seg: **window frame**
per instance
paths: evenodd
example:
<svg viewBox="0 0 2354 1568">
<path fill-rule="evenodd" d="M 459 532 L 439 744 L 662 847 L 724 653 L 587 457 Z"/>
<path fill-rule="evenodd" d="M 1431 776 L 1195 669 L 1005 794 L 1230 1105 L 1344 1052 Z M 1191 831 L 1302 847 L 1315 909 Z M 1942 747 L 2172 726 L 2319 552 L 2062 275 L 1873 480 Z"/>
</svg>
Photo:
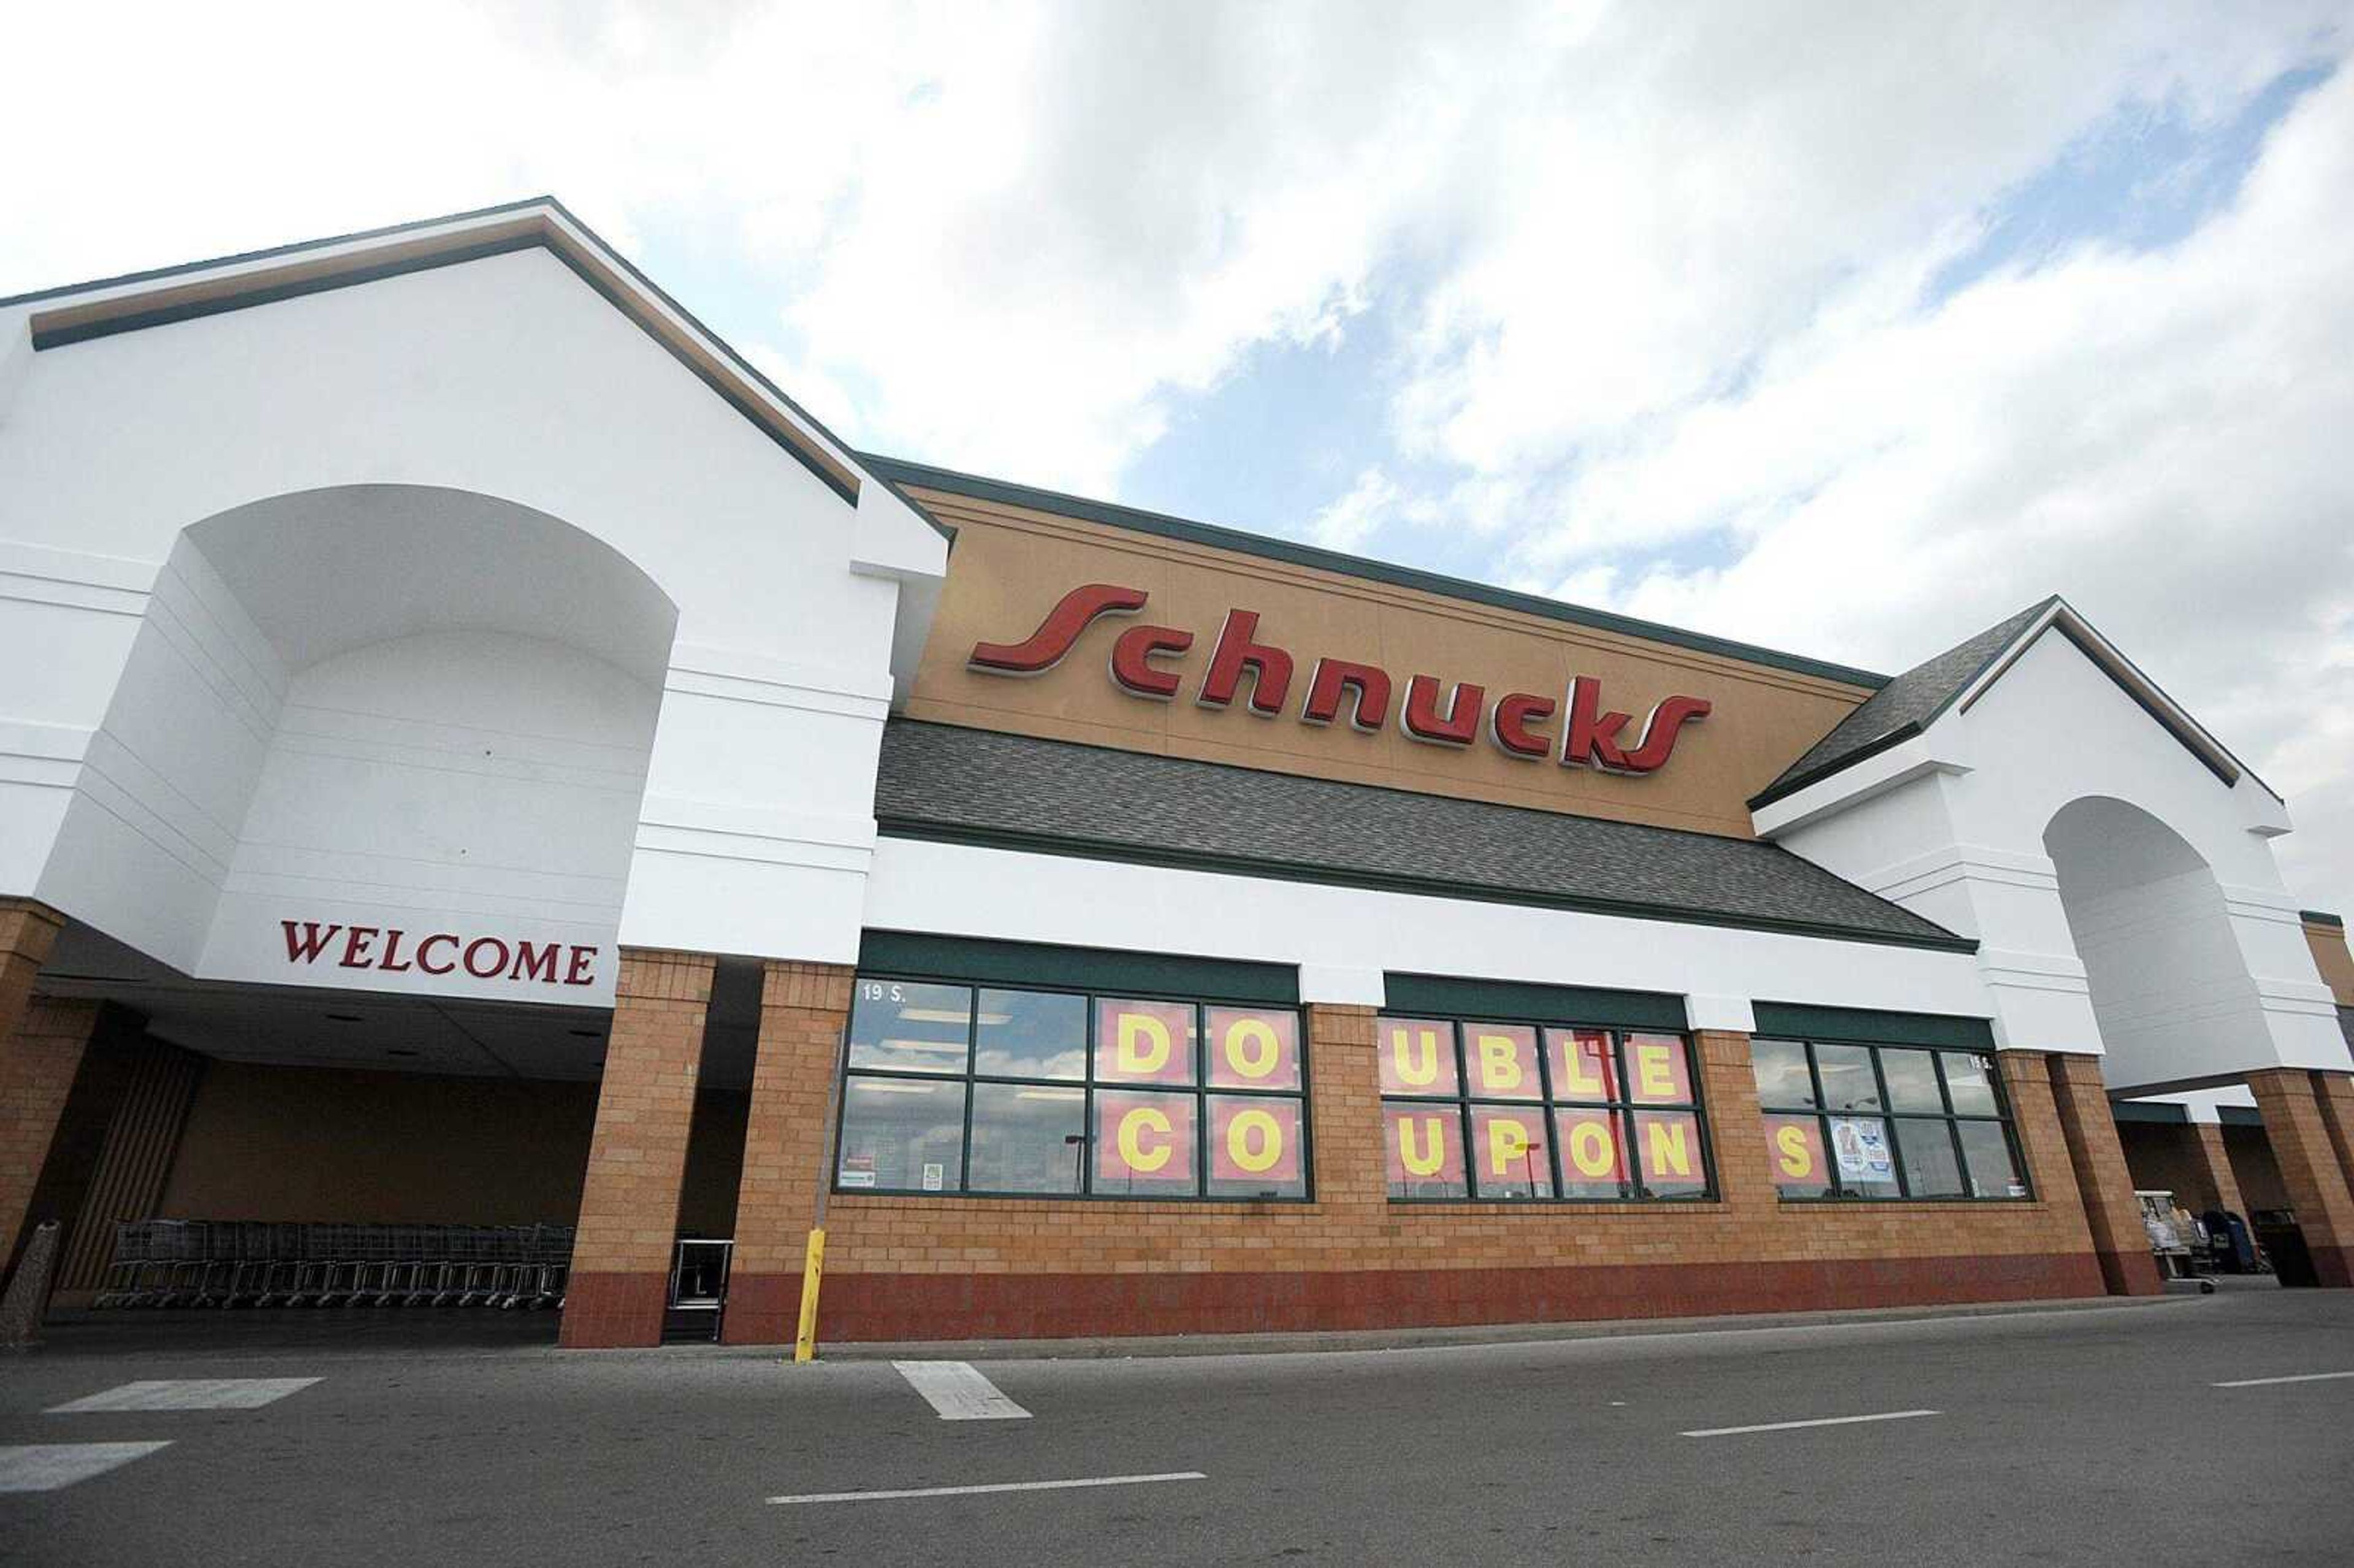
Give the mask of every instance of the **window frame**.
<svg viewBox="0 0 2354 1568">
<path fill-rule="evenodd" d="M 1307 1010 L 1301 1005 L 1220 999 L 1146 988 L 1087 988 L 862 971 L 854 974 L 852 1005 L 845 1018 L 835 1074 L 836 1116 L 830 1144 L 829 1192 L 837 1196 L 1003 1201 L 1309 1205 L 1316 1201 L 1310 1051 Z M 851 1083 L 862 1077 L 957 1085 L 963 1090 L 959 1183 L 952 1188 L 843 1186 L 841 1178 Z M 976 1190 L 971 1186 L 974 1088 L 981 1085 L 1080 1090 L 1081 1182 L 1077 1191 Z M 1194 1102 L 1193 1158 L 1197 1191 L 1138 1193 L 1096 1192 L 1095 1116 L 1097 1092 L 1190 1096 Z M 949 986 L 965 990 L 969 998 L 964 1067 L 955 1075 L 849 1065 L 860 989 L 868 985 Z M 1211 1193 L 1210 1100 L 1216 1097 L 1289 1101 L 1299 1105 L 1301 1193 L 1273 1196 Z M 978 1072 L 982 994 L 990 991 L 1079 998 L 1084 1012 L 1085 1046 L 1082 1076 L 1073 1080 Z M 1106 1001 L 1153 1002 L 1193 1009 L 1193 1081 L 1183 1086 L 1099 1081 L 1097 1071 L 1099 1005 Z M 1209 1084 L 1207 1015 L 1212 1010 L 1288 1015 L 1294 1019 L 1299 1059 L 1299 1083 L 1284 1089 L 1214 1086 Z"/>
<path fill-rule="evenodd" d="M 1831 1192 L 1817 1195 L 1786 1193 L 1768 1156 L 1768 1174 L 1780 1202 L 1795 1205 L 1850 1205 L 1861 1203 L 2031 1203 L 2037 1201 L 2036 1188 L 1996 1051 L 1978 1047 L 1773 1034 L 1753 1036 L 1751 1053 L 1754 1079 L 1755 1045 L 1761 1043 L 1796 1045 L 1804 1052 L 1812 1106 L 1760 1103 L 1761 1118 L 1811 1118 L 1815 1124 Z M 1845 1191 L 1828 1126 L 1834 1117 L 1880 1120 L 1887 1128 L 1897 1193 L 1885 1195 Z M 1911 1192 L 1901 1122 L 1941 1122 L 1965 1191 L 1954 1193 L 1914 1194 Z M 1820 1045 L 1868 1049 L 1880 1110 L 1859 1113 L 1834 1111 L 1826 1104 L 1817 1051 Z M 2022 1192 L 1980 1197 L 1969 1192 L 1969 1166 L 1958 1128 L 1962 1123 L 1999 1126 Z M 1893 1051 L 1917 1052 L 1930 1056 L 1942 1109 L 1936 1112 L 1896 1110 L 1889 1090 L 1882 1054 Z M 1944 1060 L 1948 1054 L 1972 1056 L 1982 1063 L 1995 1100 L 1995 1113 L 1956 1112 Z"/>
<path fill-rule="evenodd" d="M 1462 1013 L 1384 1012 L 1375 1014 L 1375 1097 L 1381 1118 L 1385 1200 L 1389 1204 L 1416 1206 L 1484 1204 L 1515 1208 L 1656 1205 L 1669 1208 L 1723 1202 L 1701 1059 L 1690 1031 Z M 1645 1191 L 1622 1196 L 1561 1195 L 1564 1185 L 1557 1117 L 1564 1110 L 1606 1110 L 1610 1116 L 1638 1189 L 1644 1187 L 1634 1117 L 1642 1112 L 1691 1115 L 1697 1126 L 1702 1180 L 1700 1192 L 1659 1195 Z M 1466 1195 L 1402 1196 L 1388 1192 L 1388 1109 L 1393 1106 L 1453 1107 L 1464 1159 Z M 1545 1128 L 1552 1192 L 1536 1197 L 1481 1195 L 1472 1138 L 1473 1110 L 1483 1107 L 1536 1113 Z M 1413 1019 L 1449 1024 L 1452 1033 L 1457 1091 L 1450 1095 L 1393 1094 L 1380 1088 L 1381 1027 L 1387 1022 Z M 1532 1029 L 1535 1034 L 1541 1094 L 1534 1099 L 1507 1099 L 1473 1094 L 1465 1030 L 1482 1025 Z M 1547 1032 L 1602 1033 L 1609 1039 L 1617 1097 L 1606 1099 L 1559 1099 L 1553 1094 Z M 1683 1102 L 1637 1102 L 1628 1096 L 1627 1047 L 1630 1035 L 1672 1037 L 1681 1044 L 1692 1098 Z"/>
</svg>

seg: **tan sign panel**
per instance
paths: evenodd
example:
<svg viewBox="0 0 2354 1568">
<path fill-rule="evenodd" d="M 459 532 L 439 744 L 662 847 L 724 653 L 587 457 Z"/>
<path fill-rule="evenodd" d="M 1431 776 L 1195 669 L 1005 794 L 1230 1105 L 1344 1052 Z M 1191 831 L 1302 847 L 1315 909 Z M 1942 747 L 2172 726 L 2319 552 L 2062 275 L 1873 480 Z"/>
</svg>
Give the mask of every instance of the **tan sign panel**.
<svg viewBox="0 0 2354 1568">
<path fill-rule="evenodd" d="M 906 711 L 910 717 L 1742 837 L 1752 833 L 1745 802 L 1869 694 L 1861 687 L 1628 635 L 1039 511 L 922 490 L 917 498 L 958 531 L 948 582 Z"/>
</svg>

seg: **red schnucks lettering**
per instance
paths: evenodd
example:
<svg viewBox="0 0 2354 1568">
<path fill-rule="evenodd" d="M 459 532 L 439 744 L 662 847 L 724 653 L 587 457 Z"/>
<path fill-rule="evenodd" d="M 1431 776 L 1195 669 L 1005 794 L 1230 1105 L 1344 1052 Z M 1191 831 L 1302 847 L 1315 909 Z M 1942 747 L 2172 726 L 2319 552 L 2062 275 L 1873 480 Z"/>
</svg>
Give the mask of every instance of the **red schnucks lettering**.
<svg viewBox="0 0 2354 1568">
<path fill-rule="evenodd" d="M 1600 712 L 1599 683 L 1585 676 L 1571 680 L 1568 690 L 1568 713 L 1560 763 L 1564 766 L 1587 765 L 1607 770 L 1628 771 L 1628 758 L 1616 738 L 1631 715 L 1617 712 Z"/>
<path fill-rule="evenodd" d="M 594 946 L 576 946 L 570 948 L 569 961 L 563 982 L 567 985 L 589 985 L 594 983 L 591 966 L 598 951 Z"/>
<path fill-rule="evenodd" d="M 520 939 L 515 943 L 514 965 L 507 978 L 517 980 L 531 979 L 553 984 L 557 979 L 559 945 L 553 942 L 536 945 Z"/>
<path fill-rule="evenodd" d="M 314 961 L 342 929 L 341 924 L 329 924 L 323 929 L 317 922 L 302 922 L 302 935 L 298 938 L 294 920 L 281 921 L 284 933 L 290 962 L 310 963 Z"/>
</svg>

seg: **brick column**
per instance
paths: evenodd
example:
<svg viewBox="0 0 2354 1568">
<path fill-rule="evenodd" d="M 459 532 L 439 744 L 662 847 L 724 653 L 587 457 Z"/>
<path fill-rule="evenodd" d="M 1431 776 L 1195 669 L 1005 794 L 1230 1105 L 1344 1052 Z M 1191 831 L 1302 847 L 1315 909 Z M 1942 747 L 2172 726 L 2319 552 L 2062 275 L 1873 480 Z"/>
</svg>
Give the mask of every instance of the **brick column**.
<svg viewBox="0 0 2354 1568">
<path fill-rule="evenodd" d="M 2341 1173 L 2350 1188 L 2354 1188 L 2354 1074 L 2314 1072 L 2311 1078 L 2321 1119 L 2338 1160 Z"/>
<path fill-rule="evenodd" d="M 2163 1289 L 2136 1198 L 2096 1056 L 2056 1052 L 2048 1060 L 2053 1101 L 2101 1273 L 2108 1294 L 2157 1295 Z"/>
<path fill-rule="evenodd" d="M 2214 1198 L 2215 1206 L 2247 1219 L 2247 1211 L 2227 1150 L 2220 1124 L 2193 1122 L 2190 1128 L 2196 1139 L 2198 1165 Z"/>
<path fill-rule="evenodd" d="M 1704 1115 L 1714 1162 L 1717 1191 L 1730 1209 L 1755 1212 L 1749 1223 L 1767 1223 L 1764 1217 L 1779 1209 L 1779 1200 L 1773 1178 L 1772 1158 L 1756 1087 L 1749 1033 L 1704 1030 L 1695 1032 Z"/>
<path fill-rule="evenodd" d="M 735 1225 L 735 1247 L 722 1329 L 725 1343 L 780 1344 L 793 1340 L 799 1315 L 806 1241 L 828 1173 L 828 1117 L 841 1046 L 847 1028 L 854 970 L 848 967 L 771 960 L 766 965 L 758 1045 Z"/>
<path fill-rule="evenodd" d="M 709 955 L 622 948 L 615 1002 L 559 1339 L 567 1348 L 651 1346 L 660 1341 L 687 1146 L 716 959 Z"/>
<path fill-rule="evenodd" d="M 1327 1214 L 1344 1208 L 1359 1209 L 1378 1224 L 1387 1211 L 1387 1168 L 1374 1050 L 1376 1009 L 1363 1006 L 1313 1002 L 1308 1009 L 1308 1057 L 1314 1200 Z"/>
<path fill-rule="evenodd" d="M 36 974 L 48 958 L 64 917 L 36 901 L 18 898 L 0 898 L 0 1044 L 13 1037 L 28 1004 Z"/>
<path fill-rule="evenodd" d="M 51 1150 L 54 1136 L 101 1012 L 100 1002 L 32 998 L 21 1004 L 10 1033 L 0 1040 L 0 1270 L 14 1255 L 17 1235 Z"/>
<path fill-rule="evenodd" d="M 2354 1202 L 2316 1096 L 2312 1074 L 2298 1069 L 2274 1068 L 2249 1073 L 2246 1082 L 2256 1100 L 2271 1148 L 2321 1285 L 2335 1287 L 2354 1287 Z"/>
</svg>

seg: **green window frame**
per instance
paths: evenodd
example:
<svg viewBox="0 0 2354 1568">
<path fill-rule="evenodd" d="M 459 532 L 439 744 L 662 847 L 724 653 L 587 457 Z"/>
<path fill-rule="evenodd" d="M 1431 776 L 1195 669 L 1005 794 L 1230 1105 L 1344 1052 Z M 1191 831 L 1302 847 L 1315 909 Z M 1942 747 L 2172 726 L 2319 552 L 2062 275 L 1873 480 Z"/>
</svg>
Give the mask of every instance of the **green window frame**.
<svg viewBox="0 0 2354 1568">
<path fill-rule="evenodd" d="M 2032 1202 L 2034 1187 L 1995 1053 L 1979 1047 L 1760 1036 L 1752 1039 L 1752 1063 L 1767 1133 L 1769 1171 L 1785 1203 Z M 1840 1122 L 1852 1124 L 1851 1134 L 1877 1122 L 1887 1145 L 1890 1174 L 1885 1182 L 1842 1173 L 1835 1150 Z M 1827 1086 L 1826 1053 L 1854 1090 L 1838 1105 Z M 1998 1151 L 2008 1165 L 2000 1192 L 1980 1190 L 1995 1183 L 1988 1162 Z M 1935 1106 L 1892 1090 L 1892 1082 L 1916 1097 L 1925 1085 L 1935 1087 Z M 1801 1093 L 1790 1092 L 1794 1051 L 1804 1066 Z M 1974 1064 L 1973 1078 L 1957 1086 L 1961 1062 Z M 1981 1109 L 1975 1092 L 1983 1088 L 1991 1109 Z M 1856 1068 L 1869 1065 L 1868 1080 L 1855 1077 Z M 1956 1190 L 1943 1190 L 1947 1173 Z M 1769 1068 L 1768 1053 L 1780 1060 Z"/>
<path fill-rule="evenodd" d="M 1218 1000 L 1127 989 L 1097 991 L 862 972 L 856 977 L 841 1060 L 830 1183 L 843 1194 L 1076 1201 L 1282 1203 L 1313 1202 L 1313 1154 L 1307 1020 L 1298 1005 Z M 1076 1130 L 1062 1139 L 1072 1161 L 1068 1185 L 976 1181 L 975 1108 L 985 1097 L 1064 1100 L 1076 1107 Z M 1077 1004 L 1082 1059 L 1073 1070 L 1048 1071 L 1035 1064 L 996 1071 L 985 1064 L 983 998 L 1025 997 Z M 1191 1179 L 1110 1191 L 1099 1146 L 1108 1139 L 1097 1116 L 1117 1105 L 1161 1112 L 1151 1153 L 1160 1154 L 1178 1119 L 1189 1123 L 1190 1142 L 1180 1142 Z M 887 1095 L 954 1099 L 958 1131 L 951 1140 L 938 1121 L 929 1135 L 939 1161 L 907 1157 L 896 1175 L 860 1141 L 861 1098 Z M 1256 1087 L 1212 1062 L 1212 1024 L 1222 1019 L 1230 1036 L 1246 1019 L 1288 1022 L 1293 1071 L 1280 1087 Z M 1123 1003 L 1161 1019 L 1185 1058 L 1181 1075 L 1172 1059 L 1162 1076 L 1118 1076 L 1105 1054 L 1114 1047 L 1103 1039 L 1108 1007 L 1119 1017 Z M 1281 1128 L 1287 1117 L 1297 1137 L 1282 1140 L 1283 1156 L 1265 1177 L 1218 1174 L 1219 1155 L 1260 1157 L 1268 1147 L 1262 1128 Z M 864 1028 L 865 1009 L 895 1009 L 936 1037 L 895 1043 Z M 1223 1123 L 1238 1141 L 1223 1151 L 1212 1149 L 1213 1128 Z M 1175 1038 L 1180 1019 L 1187 1031 L 1181 1044 Z"/>
<path fill-rule="evenodd" d="M 1688 1032 L 1622 1028 L 1548 1019 L 1411 1015 L 1384 1012 L 1375 1021 L 1375 1046 L 1386 1188 L 1390 1203 L 1413 1205 L 1507 1202 L 1531 1205 L 1706 1202 L 1719 1198 L 1700 1060 Z M 1395 1028 L 1444 1028 L 1452 1067 L 1451 1091 L 1421 1095 L 1383 1083 Z M 1487 1031 L 1523 1031 L 1532 1037 L 1535 1081 L 1522 1093 L 1498 1092 L 1483 1071 L 1475 1085 L 1473 1039 Z M 1519 1175 L 1482 1179 L 1482 1134 L 1501 1118 L 1520 1119 L 1534 1113 L 1543 1131 L 1541 1164 L 1534 1148 L 1523 1150 Z M 1681 1095 L 1639 1094 L 1646 1060 L 1629 1053 L 1671 1045 L 1683 1081 Z M 1603 1045 L 1607 1056 L 1594 1059 L 1602 1084 L 1569 1082 L 1554 1064 L 1564 1036 Z M 1416 1178 L 1407 1160 L 1443 1152 L 1460 1167 L 1462 1192 L 1413 1191 L 1457 1184 Z M 1598 1123 L 1610 1128 L 1609 1166 L 1583 1164 L 1590 1145 L 1577 1136 Z M 1678 1152 L 1691 1169 L 1683 1176 L 1649 1171 L 1654 1144 Z"/>
</svg>

